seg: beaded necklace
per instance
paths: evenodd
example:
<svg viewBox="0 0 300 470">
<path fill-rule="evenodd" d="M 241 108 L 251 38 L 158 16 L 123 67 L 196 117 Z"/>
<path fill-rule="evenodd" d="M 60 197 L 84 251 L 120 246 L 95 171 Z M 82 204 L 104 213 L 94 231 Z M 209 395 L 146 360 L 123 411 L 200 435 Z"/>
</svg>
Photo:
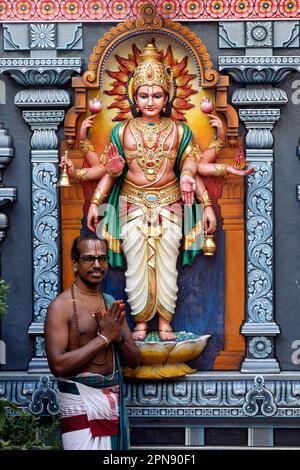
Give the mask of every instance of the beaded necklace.
<svg viewBox="0 0 300 470">
<path fill-rule="evenodd" d="M 83 347 L 82 346 L 80 335 L 78 315 L 76 302 L 75 297 L 74 287 L 78 288 L 76 285 L 72 284 L 71 288 L 71 292 L 73 304 L 73 308 L 75 324 L 77 340 L 79 348 Z M 113 354 L 112 352 L 113 367 L 114 371 L 115 369 L 114 348 L 112 342 L 106 349 L 106 354 L 104 360 L 100 362 L 98 361 L 89 361 L 92 363 L 99 366 L 104 365 L 107 361 L 110 349 L 112 348 Z M 97 335 L 98 337 L 101 333 L 98 316 L 95 314 L 99 312 L 93 312 L 93 314 L 89 312 L 94 319 L 97 325 Z M 102 296 L 104 303 L 106 311 L 107 313 L 108 308 L 105 300 L 103 296 Z"/>
</svg>

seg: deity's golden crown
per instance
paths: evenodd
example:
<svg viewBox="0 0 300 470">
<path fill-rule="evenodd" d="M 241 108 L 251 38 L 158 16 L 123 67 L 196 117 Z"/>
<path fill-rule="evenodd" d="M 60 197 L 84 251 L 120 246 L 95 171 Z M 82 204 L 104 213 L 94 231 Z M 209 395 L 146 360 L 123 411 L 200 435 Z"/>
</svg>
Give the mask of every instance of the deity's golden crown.
<svg viewBox="0 0 300 470">
<path fill-rule="evenodd" d="M 170 93 L 173 78 L 172 73 L 172 69 L 168 66 L 162 63 L 161 55 L 154 44 L 148 43 L 140 55 L 140 62 L 134 73 L 133 78 L 133 83 L 134 91 L 137 91 L 140 86 L 146 85 L 150 86 L 157 85 L 162 87 L 166 92 Z"/>
</svg>

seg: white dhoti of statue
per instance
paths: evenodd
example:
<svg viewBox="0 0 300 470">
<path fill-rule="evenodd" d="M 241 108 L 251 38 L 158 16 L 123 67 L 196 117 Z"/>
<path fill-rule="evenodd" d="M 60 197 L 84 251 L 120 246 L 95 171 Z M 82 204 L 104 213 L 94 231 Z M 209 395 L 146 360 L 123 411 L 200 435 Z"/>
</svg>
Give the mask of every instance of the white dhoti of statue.
<svg viewBox="0 0 300 470">
<path fill-rule="evenodd" d="M 143 202 L 136 199 L 137 194 L 134 185 L 125 182 L 122 191 L 122 201 L 120 209 L 120 237 L 122 241 L 122 250 L 126 258 L 127 268 L 125 273 L 126 279 L 126 291 L 132 315 L 137 323 L 151 320 L 157 312 L 168 321 L 172 319 L 175 309 L 178 289 L 177 284 L 177 271 L 176 267 L 182 235 L 182 206 L 179 201 L 180 194 L 178 185 L 176 181 L 159 190 L 148 188 L 143 193 Z M 169 204 L 159 204 L 166 200 L 170 200 Z"/>
</svg>

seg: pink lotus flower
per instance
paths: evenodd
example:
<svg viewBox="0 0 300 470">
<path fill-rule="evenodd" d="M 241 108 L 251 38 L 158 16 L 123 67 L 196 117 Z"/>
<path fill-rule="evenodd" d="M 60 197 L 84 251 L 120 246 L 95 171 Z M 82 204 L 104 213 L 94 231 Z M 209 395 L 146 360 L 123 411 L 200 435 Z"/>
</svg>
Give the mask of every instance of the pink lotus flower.
<svg viewBox="0 0 300 470">
<path fill-rule="evenodd" d="M 238 18 L 242 18 L 249 17 L 253 10 L 253 2 L 249 0 L 235 0 L 231 3 L 230 7 L 231 11 L 234 16 Z"/>
<path fill-rule="evenodd" d="M 86 15 L 90 18 L 94 20 L 100 19 L 104 17 L 106 13 L 107 9 L 106 1 L 102 0 L 89 0 L 84 3 L 84 4 Z"/>
<path fill-rule="evenodd" d="M 212 113 L 214 109 L 214 105 L 210 99 L 205 96 L 204 96 L 200 104 L 200 108 L 203 113 L 208 114 Z"/>
<path fill-rule="evenodd" d="M 0 20 L 4 20 L 8 18 L 9 18 L 10 14 L 11 14 L 10 9 L 11 9 L 11 5 L 7 4 L 9 3 L 5 1 L 1 1 L 0 4 Z"/>
<path fill-rule="evenodd" d="M 270 18 L 274 16 L 278 7 L 278 1 L 276 0 L 256 0 L 255 5 L 255 11 L 259 16 L 261 18 Z"/>
<path fill-rule="evenodd" d="M 298 17 L 300 12 L 300 4 L 299 0 L 281 0 L 279 5 L 280 11 L 283 16 L 292 18 L 293 17 Z"/>
<path fill-rule="evenodd" d="M 213 18 L 222 18 L 228 14 L 229 8 L 229 4 L 228 0 L 208 0 L 206 3 L 207 14 Z"/>
<path fill-rule="evenodd" d="M 15 16 L 19 19 L 24 20 L 28 20 L 34 15 L 35 11 L 35 6 L 34 2 L 30 1 L 31 0 L 27 1 L 18 0 L 13 3 L 13 12 Z"/>
<path fill-rule="evenodd" d="M 58 15 L 59 10 L 59 6 L 55 0 L 39 0 L 36 5 L 37 13 L 38 17 L 40 17 L 45 20 L 51 20 L 57 17 Z"/>
<path fill-rule="evenodd" d="M 108 11 L 111 16 L 115 19 L 120 20 L 127 18 L 130 14 L 131 8 L 130 2 L 127 0 L 110 0 L 108 3 Z"/>
<path fill-rule="evenodd" d="M 201 0 L 184 0 L 182 4 L 182 11 L 184 15 L 188 18 L 198 18 L 203 14 L 204 10 L 204 2 Z"/>
<path fill-rule="evenodd" d="M 89 111 L 93 114 L 95 114 L 101 111 L 103 107 L 103 103 L 102 102 L 99 98 L 98 96 L 89 101 Z"/>
<path fill-rule="evenodd" d="M 74 20 L 78 18 L 82 15 L 83 11 L 83 4 L 81 0 L 63 0 L 60 5 L 61 10 L 63 17 L 68 19 L 69 20 Z"/>
<path fill-rule="evenodd" d="M 157 6 L 158 13 L 164 17 L 169 18 L 173 18 L 177 16 L 180 10 L 180 4 L 178 1 L 174 0 L 159 0 Z"/>
</svg>

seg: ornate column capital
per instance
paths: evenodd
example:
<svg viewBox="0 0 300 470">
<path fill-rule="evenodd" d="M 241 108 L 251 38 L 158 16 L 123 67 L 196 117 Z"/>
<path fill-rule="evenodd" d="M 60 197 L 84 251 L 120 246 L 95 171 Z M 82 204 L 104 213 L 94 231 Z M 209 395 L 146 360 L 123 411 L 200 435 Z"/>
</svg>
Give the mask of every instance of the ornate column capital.
<svg viewBox="0 0 300 470">
<path fill-rule="evenodd" d="M 82 65 L 82 59 L 79 57 L 69 58 L 71 57 L 59 58 L 12 58 L 2 57 L 0 60 L 0 73 L 7 74 L 19 84 L 25 86 L 52 86 L 50 87 L 65 85 L 74 73 L 80 73 Z"/>
<path fill-rule="evenodd" d="M 265 127 L 265 125 L 269 125 L 273 127 L 276 121 L 278 121 L 280 117 L 280 109 L 274 108 L 249 108 L 245 109 L 239 109 L 239 116 L 242 121 L 245 122 L 245 125 L 251 127 L 255 126 L 256 127 Z"/>
<path fill-rule="evenodd" d="M 262 88 L 254 87 L 256 88 L 244 87 L 246 88 L 241 88 L 234 91 L 232 97 L 232 103 L 236 105 L 264 105 L 268 106 L 273 105 L 282 105 L 288 102 L 287 92 L 283 89 L 277 88 L 268 87 L 270 88 Z"/>
<path fill-rule="evenodd" d="M 258 85 L 265 84 L 278 84 L 289 74 L 294 71 L 300 71 L 300 56 L 219 56 L 218 63 L 220 71 L 228 74 L 237 82 L 245 85 L 254 84 Z"/>
<path fill-rule="evenodd" d="M 245 123 L 245 126 L 248 131 L 246 138 L 246 151 L 248 160 L 250 161 L 254 159 L 267 157 L 269 158 L 273 156 L 273 151 L 272 149 L 274 141 L 272 131 L 274 124 L 280 119 L 280 109 L 274 108 L 248 108 L 246 109 L 239 109 L 239 116 L 241 121 Z"/>
</svg>

